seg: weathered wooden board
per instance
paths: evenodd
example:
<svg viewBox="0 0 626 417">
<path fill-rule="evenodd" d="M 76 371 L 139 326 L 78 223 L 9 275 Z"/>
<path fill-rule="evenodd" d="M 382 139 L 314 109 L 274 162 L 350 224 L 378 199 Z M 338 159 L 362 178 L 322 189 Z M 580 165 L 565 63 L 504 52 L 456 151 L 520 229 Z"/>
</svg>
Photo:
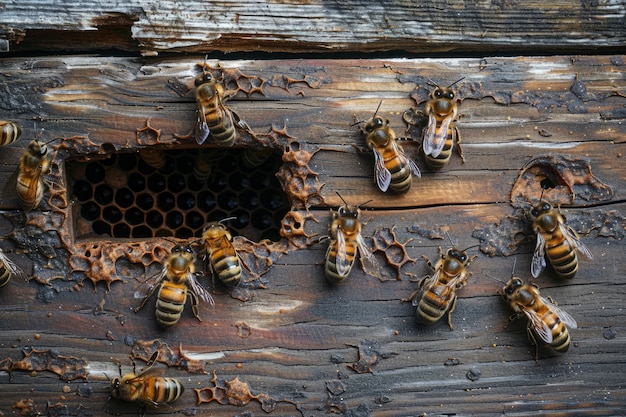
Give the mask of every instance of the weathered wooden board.
<svg viewBox="0 0 626 417">
<path fill-rule="evenodd" d="M 29 0 L 5 4 L 0 25 L 0 38 L 5 39 L 5 49 L 16 52 L 51 50 L 66 51 L 122 50 L 152 54 L 167 52 L 204 52 L 212 51 L 235 52 L 249 51 L 284 52 L 382 51 L 397 50 L 420 52 L 475 51 L 510 53 L 517 51 L 531 52 L 568 53 L 574 48 L 580 52 L 618 50 L 626 44 L 624 27 L 625 9 L 623 0 L 569 2 L 564 0 L 548 3 L 538 1 L 448 2 L 424 1 L 420 2 L 388 1 L 376 3 L 361 0 L 332 2 L 326 1 L 288 2 L 264 1 L 233 1 L 221 3 L 162 1 L 157 4 L 136 0 L 129 2 L 102 1 L 95 4 L 83 1 L 50 3 L 40 0 Z"/>
<path fill-rule="evenodd" d="M 136 315 L 133 294 L 142 277 L 129 275 L 107 287 L 60 280 L 47 285 L 15 279 L 0 291 L 0 356 L 26 369 L 1 373 L 0 412 L 19 414 L 18 401 L 32 399 L 35 405 L 25 411 L 51 414 L 100 415 L 108 395 L 109 379 L 117 375 L 117 361 L 129 370 L 131 353 L 143 367 L 141 347 L 149 347 L 154 339 L 167 344 L 162 359 L 170 365 L 166 374 L 181 379 L 187 390 L 181 400 L 158 412 L 210 415 L 265 415 L 261 404 L 254 401 L 244 406 L 198 403 L 194 389 L 212 387 L 212 371 L 228 382 L 238 376 L 255 394 L 264 393 L 279 401 L 271 416 L 320 416 L 332 413 L 348 416 L 553 414 L 616 415 L 626 404 L 622 378 L 626 348 L 621 311 L 624 299 L 622 263 L 624 226 L 624 117 L 626 86 L 623 55 L 536 58 L 222 61 L 225 72 L 236 68 L 250 78 L 239 77 L 242 90 L 227 103 L 258 133 L 285 126 L 287 135 L 314 154 L 308 166 L 318 174 L 321 198 L 312 206 L 303 230 L 310 235 L 326 234 L 330 208 L 341 204 L 336 192 L 355 205 L 373 198 L 363 209 L 364 237 L 385 237 L 394 226 L 395 238 L 383 252 L 402 265 L 398 278 L 382 282 L 356 268 L 343 286 L 327 285 L 322 265 L 327 245 L 326 241 L 281 255 L 263 278 L 267 288 L 255 290 L 255 298 L 243 303 L 216 289 L 216 309 L 203 306 L 199 323 L 187 308 L 179 325 L 166 332 L 158 330 L 153 316 L 154 300 Z M 477 238 L 502 236 L 504 246 L 516 237 L 507 236 L 507 219 L 520 212 L 510 205 L 511 191 L 525 162 L 543 153 L 588 161 L 596 178 L 614 192 L 605 195 L 586 187 L 594 179 L 584 172 L 564 172 L 583 184 L 571 184 L 578 194 L 563 209 L 596 259 L 582 263 L 578 276 L 567 283 L 544 274 L 536 283 L 579 321 L 569 353 L 557 357 L 542 354 L 536 366 L 522 320 L 503 329 L 511 312 L 496 292 L 503 286 L 489 277 L 509 278 L 514 257 L 490 256 L 475 248 L 471 282 L 460 291 L 451 332 L 444 322 L 429 326 L 417 325 L 412 304 L 403 301 L 417 286 L 416 280 L 430 272 L 420 256 L 436 259 L 438 246 L 449 247 L 444 229 L 460 248 L 479 244 L 488 253 L 490 244 Z M 43 139 L 81 137 L 105 151 L 137 149 L 137 130 L 149 125 L 160 131 L 159 142 L 172 147 L 193 145 L 175 137 L 193 130 L 195 107 L 192 84 L 203 58 L 150 59 L 65 56 L 2 60 L 3 118 L 18 121 L 25 131 L 18 143 L 0 149 L 0 185 L 8 180 L 26 143 L 41 132 Z M 372 156 L 354 149 L 364 143 L 353 120 L 370 118 L 378 105 L 400 137 L 405 135 L 404 110 L 423 107 L 428 79 L 447 85 L 461 78 L 459 94 L 465 165 L 456 154 L 442 172 L 430 172 L 417 155 L 418 143 L 406 142 L 403 146 L 422 168 L 423 175 L 403 197 L 380 193 L 372 181 Z M 21 360 L 27 347 L 38 349 L 28 357 L 76 357 L 78 365 L 60 376 Z M 517 247 L 515 274 L 527 279 L 534 243 Z M 1 234 L 10 233 L 17 201 L 2 196 Z M 371 372 L 356 373 L 351 367 L 370 346 Z M 136 414 L 137 407 L 112 401 L 104 409 L 115 414 Z M 8 254 L 29 272 L 34 270 L 28 255 Z M 242 134 L 237 145 L 253 145 L 251 137 Z M 87 379 L 64 380 L 83 371 Z M 536 196 L 541 192 L 536 184 L 529 193 Z M 262 85 L 262 93 L 246 91 Z M 402 258 L 401 247 L 414 264 Z M 260 396 L 268 410 L 272 402 Z M 279 145 L 289 145 L 285 135 Z"/>
</svg>

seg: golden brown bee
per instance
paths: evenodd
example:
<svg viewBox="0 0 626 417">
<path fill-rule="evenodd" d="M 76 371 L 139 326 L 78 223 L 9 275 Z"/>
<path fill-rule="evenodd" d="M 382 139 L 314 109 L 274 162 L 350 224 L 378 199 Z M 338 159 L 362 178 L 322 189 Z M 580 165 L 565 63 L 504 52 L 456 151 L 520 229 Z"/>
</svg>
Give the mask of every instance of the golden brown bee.
<svg viewBox="0 0 626 417">
<path fill-rule="evenodd" d="M 139 403 L 143 406 L 150 406 L 155 408 L 161 405 L 168 404 L 173 402 L 180 398 L 184 391 L 184 387 L 181 382 L 173 378 L 163 377 L 164 370 L 159 368 L 153 368 L 150 366 L 138 375 L 134 373 L 129 373 L 119 377 L 114 378 L 111 385 L 110 394 L 111 398 L 120 399 L 126 401 Z"/>
<path fill-rule="evenodd" d="M 362 266 L 365 271 L 379 271 L 379 266 L 374 256 L 367 246 L 361 234 L 361 224 L 359 220 L 360 211 L 359 206 L 350 206 L 339 196 L 344 203 L 337 211 L 332 213 L 332 221 L 329 228 L 329 232 L 331 240 L 326 253 L 325 271 L 328 281 L 332 283 L 339 283 L 344 281 L 348 276 L 353 266 L 357 253 L 360 252 L 360 259 Z"/>
<path fill-rule="evenodd" d="M 572 279 L 578 270 L 578 261 L 577 252 L 584 257 L 591 260 L 592 256 L 588 249 L 580 240 L 576 232 L 570 227 L 566 225 L 564 216 L 554 209 L 552 205 L 545 201 L 541 201 L 532 208 L 529 216 L 532 222 L 532 227 L 537 237 L 537 241 L 531 264 L 531 272 L 534 278 L 538 277 L 546 266 L 546 256 L 558 277 Z"/>
<path fill-rule="evenodd" d="M 17 276 L 23 279 L 28 283 L 28 278 L 25 272 L 17 265 L 12 261 L 0 250 L 0 287 L 6 286 L 10 280 L 13 276 Z"/>
<path fill-rule="evenodd" d="M 0 146 L 8 145 L 14 142 L 18 139 L 21 134 L 21 130 L 18 125 L 12 122 L 8 121 L 0 121 Z"/>
<path fill-rule="evenodd" d="M 216 142 L 225 145 L 231 145 L 235 137 L 235 128 L 234 117 L 232 111 L 222 103 L 225 99 L 225 94 L 223 86 L 215 80 L 211 73 L 203 69 L 203 73 L 198 76 L 195 81 L 196 90 L 195 94 L 198 108 L 197 113 L 196 136 L 196 140 L 198 144 L 204 143 L 210 134 Z"/>
<path fill-rule="evenodd" d="M 373 117 L 365 123 L 363 130 L 368 148 L 373 151 L 375 161 L 374 170 L 374 179 L 381 191 L 385 192 L 389 189 L 394 192 L 401 193 L 408 191 L 411 185 L 413 175 L 420 177 L 421 175 L 420 171 L 416 164 L 405 154 L 401 146 L 397 143 L 395 133 L 389 126 L 389 120 L 385 120 L 381 116 L 377 116 L 378 108 Z"/>
<path fill-rule="evenodd" d="M 147 279 L 139 288 L 135 294 L 135 298 L 143 298 L 141 305 L 135 311 L 139 311 L 157 288 L 159 288 L 156 306 L 156 321 L 162 328 L 168 328 L 179 322 L 188 294 L 191 299 L 193 315 L 201 321 L 199 315 L 198 298 L 203 301 L 214 305 L 214 301 L 210 293 L 198 282 L 194 273 L 195 256 L 190 246 L 175 245 L 165 262 L 162 271 Z"/>
<path fill-rule="evenodd" d="M 254 148 L 249 147 L 245 149 L 243 154 L 242 161 L 243 165 L 248 168 L 255 168 L 263 164 L 267 160 L 269 159 L 273 152 L 273 149 L 269 148 L 254 149 Z"/>
<path fill-rule="evenodd" d="M 202 183 L 207 182 L 212 176 L 214 167 L 218 164 L 220 160 L 225 154 L 225 150 L 221 149 L 201 149 L 197 156 L 194 166 L 194 171 L 193 173 L 196 180 Z"/>
<path fill-rule="evenodd" d="M 461 140 L 461 136 L 458 129 L 455 125 L 457 117 L 457 104 L 456 92 L 451 86 L 462 80 L 459 80 L 447 87 L 440 87 L 436 85 L 430 96 L 425 108 L 425 112 L 428 117 L 428 125 L 424 129 L 422 135 L 422 149 L 424 153 L 427 164 L 434 170 L 440 169 L 448 163 L 450 159 L 454 142 L 456 142 L 458 153 L 463 163 L 465 162 L 460 145 Z"/>
<path fill-rule="evenodd" d="M 208 262 L 212 273 L 218 277 L 224 284 L 230 287 L 238 286 L 241 281 L 243 263 L 240 260 L 237 252 L 232 243 L 232 236 L 228 229 L 220 222 L 211 222 L 205 227 L 202 237 L 208 258 Z M 222 221 L 232 219 L 228 218 Z"/>
<path fill-rule="evenodd" d="M 48 148 L 46 144 L 37 140 L 32 140 L 22 154 L 18 167 L 4 189 L 4 194 L 11 194 L 14 190 L 25 211 L 29 211 L 37 207 L 42 200 L 45 188 L 44 183 L 44 177 L 50 166 L 50 157 Z M 11 189 L 14 184 L 15 188 Z"/>
<path fill-rule="evenodd" d="M 142 148 L 138 151 L 140 156 L 144 161 L 147 165 L 155 169 L 159 169 L 165 166 L 166 162 L 165 154 L 162 149 L 154 148 Z"/>
<path fill-rule="evenodd" d="M 408 297 L 416 307 L 418 322 L 425 324 L 430 324 L 440 320 L 447 312 L 447 323 L 452 331 L 451 315 L 455 308 L 457 298 L 456 290 L 466 285 L 472 273 L 467 271 L 467 267 L 476 256 L 469 257 L 466 252 L 455 247 L 448 249 L 444 255 L 440 246 L 439 248 L 440 258 L 435 265 L 425 256 L 421 256 L 435 273 L 431 276 L 427 276 L 419 282 L 419 288 Z"/>
<path fill-rule="evenodd" d="M 567 313 L 558 307 L 552 302 L 541 296 L 537 286 L 533 284 L 524 284 L 520 278 L 513 276 L 504 287 L 500 295 L 508 302 L 515 313 L 509 320 L 513 320 L 522 315 L 528 317 L 528 335 L 538 349 L 533 333 L 555 350 L 559 352 L 565 352 L 569 349 L 570 337 L 567 326 L 573 329 L 577 327 L 576 321 Z M 536 350 L 535 357 L 537 361 L 538 350 Z"/>
</svg>

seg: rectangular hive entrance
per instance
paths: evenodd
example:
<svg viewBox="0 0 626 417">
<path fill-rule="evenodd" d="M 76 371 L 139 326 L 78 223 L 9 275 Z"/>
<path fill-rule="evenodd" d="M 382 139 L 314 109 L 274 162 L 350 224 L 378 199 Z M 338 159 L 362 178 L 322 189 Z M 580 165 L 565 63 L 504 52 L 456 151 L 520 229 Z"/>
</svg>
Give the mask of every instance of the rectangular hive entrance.
<svg viewBox="0 0 626 417">
<path fill-rule="evenodd" d="M 145 148 L 135 152 L 121 152 L 87 161 L 68 161 L 66 165 L 69 185 L 68 190 L 77 207 L 73 221 L 76 240 L 100 237 L 125 238 L 175 237 L 180 238 L 200 237 L 205 223 L 235 217 L 228 224 L 229 229 L 256 242 L 266 238 L 278 242 L 281 220 L 289 209 L 288 200 L 275 175 L 282 163 L 279 150 L 245 148 L 203 148 L 170 150 L 155 148 Z"/>
</svg>

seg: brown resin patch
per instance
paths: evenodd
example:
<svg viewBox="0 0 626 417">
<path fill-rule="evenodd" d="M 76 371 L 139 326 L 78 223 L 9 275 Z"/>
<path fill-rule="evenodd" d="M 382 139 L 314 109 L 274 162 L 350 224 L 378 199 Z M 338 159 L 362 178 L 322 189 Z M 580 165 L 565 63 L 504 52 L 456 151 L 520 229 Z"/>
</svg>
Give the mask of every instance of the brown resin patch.
<svg viewBox="0 0 626 417">
<path fill-rule="evenodd" d="M 394 230 L 395 226 L 389 228 L 385 227 L 377 230 L 369 240 L 373 241 L 374 252 L 382 252 L 386 260 L 386 265 L 390 266 L 395 270 L 396 280 L 401 280 L 401 270 L 402 266 L 409 262 L 413 264 L 417 261 L 409 257 L 405 245 L 414 239 L 410 238 L 406 241 L 402 243 L 398 241 Z M 386 277 L 383 270 L 383 272 L 379 274 L 378 278 L 384 281 Z"/>
<path fill-rule="evenodd" d="M 133 361 L 139 359 L 147 363 L 157 361 L 165 364 L 170 367 L 176 367 L 192 373 L 204 373 L 205 362 L 193 359 L 186 355 L 180 343 L 178 353 L 173 350 L 165 343 L 158 338 L 153 340 L 134 340 L 132 346 L 130 357 Z"/>
<path fill-rule="evenodd" d="M 306 220 L 312 220 L 317 223 L 318 221 L 311 212 L 305 212 L 293 210 L 286 214 L 281 223 L 280 235 L 288 240 L 291 246 L 300 249 L 305 248 L 319 241 L 317 233 L 313 234 L 307 234 L 304 228 Z"/>
<path fill-rule="evenodd" d="M 60 355 L 58 351 L 54 349 L 42 350 L 30 348 L 22 351 L 25 358 L 18 361 L 14 361 L 8 358 L 0 362 L 0 369 L 8 372 L 19 371 L 27 371 L 31 372 L 42 371 L 49 371 L 58 375 L 62 380 L 67 381 L 78 379 L 86 379 L 88 374 L 86 360 L 74 357 Z"/>
<path fill-rule="evenodd" d="M 223 405 L 227 404 L 241 407 L 246 405 L 251 401 L 256 401 L 260 403 L 263 410 L 267 413 L 272 412 L 275 408 L 277 403 L 284 402 L 298 406 L 296 403 L 290 400 L 278 400 L 271 397 L 267 393 L 253 394 L 251 391 L 248 383 L 242 381 L 237 377 L 229 381 L 217 377 L 216 371 L 213 371 L 213 377 L 210 381 L 214 386 L 194 389 L 197 396 L 197 406 L 205 403 L 216 402 Z"/>
<path fill-rule="evenodd" d="M 380 359 L 386 359 L 398 353 L 382 351 L 379 342 L 368 340 L 364 340 L 358 344 L 359 356 L 359 360 L 347 366 L 352 369 L 357 373 L 372 373 L 372 367 L 378 363 Z"/>
<path fill-rule="evenodd" d="M 323 204 L 324 200 L 320 192 L 323 186 L 318 179 L 318 174 L 309 167 L 309 163 L 311 159 L 319 149 L 311 151 L 306 149 L 304 144 L 288 136 L 286 132 L 286 127 L 282 130 L 278 132 L 288 137 L 288 144 L 285 148 L 282 158 L 283 164 L 276 175 L 282 185 L 282 189 L 286 192 L 291 204 L 292 209 L 303 209 L 307 210 L 312 206 Z"/>
<path fill-rule="evenodd" d="M 522 168 L 520 174 L 513 185 L 510 198 L 512 202 L 536 203 L 542 199 L 549 201 L 554 205 L 562 204 L 567 205 L 574 204 L 578 198 L 587 202 L 600 202 L 612 200 L 614 193 L 612 188 L 593 175 L 590 162 L 586 160 L 558 154 L 546 154 L 534 157 L 526 162 Z M 544 179 L 551 184 L 546 187 Z"/>
</svg>

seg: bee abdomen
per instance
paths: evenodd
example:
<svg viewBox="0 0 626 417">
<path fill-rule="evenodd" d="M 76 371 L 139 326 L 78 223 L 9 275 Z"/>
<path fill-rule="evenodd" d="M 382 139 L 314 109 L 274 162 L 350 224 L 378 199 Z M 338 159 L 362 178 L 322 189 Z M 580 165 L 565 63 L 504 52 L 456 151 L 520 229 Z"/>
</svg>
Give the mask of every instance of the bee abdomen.
<svg viewBox="0 0 626 417">
<path fill-rule="evenodd" d="M 391 180 L 389 188 L 394 192 L 398 193 L 402 193 L 406 192 L 410 189 L 412 182 L 412 174 L 408 166 L 403 164 L 399 164 L 392 170 L 390 170 L 391 174 Z"/>
<path fill-rule="evenodd" d="M 453 142 L 452 137 L 450 129 L 443 148 L 438 157 L 434 157 L 430 155 L 425 155 L 425 160 L 427 164 L 430 168 L 434 170 L 438 170 L 442 168 L 450 161 L 452 152 Z"/>
<path fill-rule="evenodd" d="M 443 317 L 443 316 L 450 307 L 451 303 L 439 295 L 435 294 L 430 291 L 428 291 L 423 294 L 418 306 L 417 311 L 418 322 L 426 324 L 434 323 Z"/>
<path fill-rule="evenodd" d="M 210 132 L 213 137 L 213 139 L 219 142 L 227 142 L 235 138 L 235 130 L 230 113 L 224 112 L 214 107 L 206 116 L 207 124 Z"/>
<path fill-rule="evenodd" d="M 326 259 L 325 270 L 328 281 L 332 283 L 339 283 L 346 279 L 350 272 L 356 255 L 356 246 L 346 242 L 346 257 L 349 261 L 350 265 L 345 274 L 340 274 L 337 269 L 337 242 L 333 241 L 329 247 Z"/>
<path fill-rule="evenodd" d="M 184 391 L 184 386 L 177 380 L 173 378 L 155 378 L 154 384 L 150 385 L 147 389 L 150 391 L 145 394 L 156 403 L 170 403 L 175 401 L 181 396 Z"/>
<path fill-rule="evenodd" d="M 156 305 L 156 318 L 158 323 L 163 327 L 169 327 L 177 323 L 180 319 L 186 299 L 186 288 L 165 285 L 160 288 Z"/>
<path fill-rule="evenodd" d="M 236 286 L 240 282 L 242 270 L 238 259 L 236 256 L 226 255 L 217 258 L 213 260 L 213 268 L 222 282 L 228 286 Z"/>
<path fill-rule="evenodd" d="M 564 240 L 561 244 L 551 248 L 547 248 L 547 256 L 554 270 L 559 277 L 570 279 L 574 277 L 578 269 L 578 261 L 575 249 L 571 248 Z"/>
<path fill-rule="evenodd" d="M 11 278 L 11 274 L 9 270 L 1 263 L 0 264 L 0 287 L 7 285 Z"/>
<path fill-rule="evenodd" d="M 562 328 L 560 333 L 557 335 L 553 335 L 553 340 L 550 346 L 555 350 L 562 353 L 567 352 L 569 348 L 570 342 L 570 337 L 569 332 L 565 326 L 561 324 Z"/>
<path fill-rule="evenodd" d="M 0 146 L 8 145 L 12 143 L 18 139 L 21 133 L 19 126 L 14 123 L 5 121 L 0 121 Z"/>
</svg>

